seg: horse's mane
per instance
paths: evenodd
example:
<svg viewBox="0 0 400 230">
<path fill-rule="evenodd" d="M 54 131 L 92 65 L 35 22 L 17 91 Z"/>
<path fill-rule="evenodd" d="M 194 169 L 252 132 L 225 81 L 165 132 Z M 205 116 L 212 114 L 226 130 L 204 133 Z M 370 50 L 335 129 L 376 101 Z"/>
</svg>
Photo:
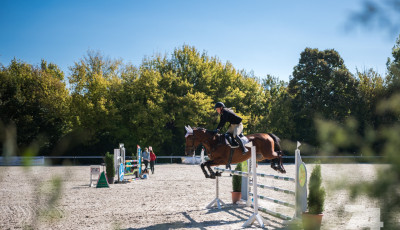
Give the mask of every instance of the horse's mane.
<svg viewBox="0 0 400 230">
<path fill-rule="evenodd" d="M 194 127 L 193 130 L 196 130 L 203 131 L 208 134 L 214 134 L 214 132 L 206 129 L 207 128 L 199 127 Z"/>
</svg>

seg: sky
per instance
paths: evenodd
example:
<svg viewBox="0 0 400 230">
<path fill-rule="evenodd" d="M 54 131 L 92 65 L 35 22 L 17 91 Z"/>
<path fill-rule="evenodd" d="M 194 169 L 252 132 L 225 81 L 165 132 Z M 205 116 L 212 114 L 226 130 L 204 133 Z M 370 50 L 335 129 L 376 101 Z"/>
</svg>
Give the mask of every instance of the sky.
<svg viewBox="0 0 400 230">
<path fill-rule="evenodd" d="M 0 0 L 0 63 L 4 66 L 8 66 L 13 58 L 34 65 L 39 65 L 42 59 L 58 65 L 68 77 L 70 73 L 69 68 L 86 56 L 88 51 L 99 51 L 106 57 L 113 59 L 122 59 L 124 63 L 130 63 L 139 67 L 144 58 L 159 54 L 171 57 L 174 50 L 186 45 L 193 46 L 201 53 L 206 52 L 208 56 L 217 57 L 224 63 L 229 61 L 236 69 L 245 71 L 261 78 L 271 75 L 288 82 L 295 66 L 298 64 L 301 52 L 307 47 L 321 50 L 334 49 L 339 52 L 350 72 L 355 74 L 357 69 L 361 71 L 372 68 L 381 75 L 385 75 L 387 58 L 392 57 L 391 53 L 398 35 L 389 36 L 381 31 L 362 29 L 356 26 L 352 30 L 345 29 L 352 24 L 349 18 L 352 13 L 362 9 L 362 0 L 347 0 L 325 1 L 315 0 L 301 1 L 283 0 L 279 1 L 265 0 L 240 1 L 236 0 L 203 0 L 199 1 L 185 0 L 118 0 L 113 1 L 97 0 L 74 1 L 46 0 Z"/>
</svg>

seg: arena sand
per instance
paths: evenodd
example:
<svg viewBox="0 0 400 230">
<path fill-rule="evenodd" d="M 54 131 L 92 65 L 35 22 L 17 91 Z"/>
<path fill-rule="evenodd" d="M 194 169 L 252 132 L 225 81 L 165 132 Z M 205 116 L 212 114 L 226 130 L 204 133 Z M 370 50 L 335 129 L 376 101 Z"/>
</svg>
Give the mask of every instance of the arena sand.
<svg viewBox="0 0 400 230">
<path fill-rule="evenodd" d="M 109 188 L 89 188 L 89 166 L 64 166 L 42 167 L 38 166 L 29 168 L 19 167 L 0 167 L 0 229 L 22 229 L 30 226 L 36 229 L 192 229 L 241 229 L 243 224 L 252 214 L 252 209 L 241 204 L 235 205 L 231 204 L 232 181 L 230 176 L 224 173 L 220 180 L 220 197 L 228 206 L 220 210 L 204 208 L 215 198 L 215 180 L 205 178 L 199 166 L 195 165 L 173 164 L 155 165 L 155 174 L 150 174 L 149 178 L 144 180 L 138 180 L 125 184 L 111 184 Z M 349 212 L 345 205 L 357 205 L 366 209 L 371 209 L 380 207 L 377 203 L 364 197 L 358 199 L 352 202 L 348 201 L 348 191 L 344 189 L 334 189 L 335 185 L 345 183 L 349 184 L 361 181 L 369 181 L 375 179 L 377 168 L 385 166 L 380 165 L 357 164 L 322 164 L 323 184 L 327 192 L 327 196 L 322 229 L 346 229 L 354 213 Z M 287 228 L 283 221 L 265 214 L 261 213 L 264 218 L 269 222 L 268 229 L 283 229 Z M 291 202 L 290 198 L 285 195 L 271 191 L 259 190 L 260 194 Z M 259 178 L 259 183 L 270 184 L 293 190 L 293 184 L 287 182 L 271 181 L 263 181 Z M 284 212 L 289 216 L 293 215 L 293 211 L 260 201 L 261 205 L 276 211 Z M 52 185 L 52 178 L 58 178 L 61 183 L 59 197 L 55 196 L 58 187 Z M 259 165 L 258 171 L 266 173 L 276 173 L 267 165 Z M 294 165 L 287 165 L 287 176 L 294 177 Z M 371 220 L 367 216 L 359 218 L 359 222 L 367 226 Z M 307 168 L 309 177 L 314 166 L 308 163 Z M 250 228 L 257 229 L 260 227 L 256 224 Z"/>
</svg>

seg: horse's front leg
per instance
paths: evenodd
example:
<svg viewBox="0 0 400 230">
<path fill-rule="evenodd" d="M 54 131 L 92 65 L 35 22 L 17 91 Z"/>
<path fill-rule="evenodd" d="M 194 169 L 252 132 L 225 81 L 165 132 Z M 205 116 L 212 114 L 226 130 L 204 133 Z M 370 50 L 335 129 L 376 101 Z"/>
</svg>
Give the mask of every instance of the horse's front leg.
<svg viewBox="0 0 400 230">
<path fill-rule="evenodd" d="M 216 176 L 214 172 L 211 168 L 211 161 L 207 162 L 209 164 L 206 165 L 208 169 L 208 170 L 210 173 L 210 177 L 211 179 L 215 179 Z"/>
<path fill-rule="evenodd" d="M 208 161 L 206 165 L 210 173 L 210 177 L 211 179 L 215 179 L 216 176 L 221 176 L 221 173 L 220 172 L 216 172 L 216 173 L 212 170 L 211 166 L 219 165 L 214 163 L 216 162 L 212 161 Z"/>
<path fill-rule="evenodd" d="M 206 178 L 210 178 L 210 176 L 205 169 L 205 166 L 207 162 L 203 163 L 200 165 L 203 172 Z"/>
</svg>

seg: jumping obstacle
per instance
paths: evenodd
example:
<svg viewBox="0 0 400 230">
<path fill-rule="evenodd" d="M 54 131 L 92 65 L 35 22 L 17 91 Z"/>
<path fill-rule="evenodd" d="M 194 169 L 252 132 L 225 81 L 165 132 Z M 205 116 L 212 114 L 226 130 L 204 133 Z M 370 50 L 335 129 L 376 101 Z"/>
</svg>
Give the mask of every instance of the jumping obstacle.
<svg viewBox="0 0 400 230">
<path fill-rule="evenodd" d="M 287 221 L 297 220 L 301 219 L 301 215 L 307 208 L 307 190 L 306 186 L 307 182 L 307 171 L 304 162 L 302 162 L 299 148 L 300 144 L 299 141 L 295 152 L 296 156 L 295 155 L 296 177 L 294 178 L 269 174 L 257 173 L 256 168 L 256 153 L 255 146 L 251 146 L 251 157 L 248 162 L 248 168 L 247 172 L 236 171 L 215 167 L 216 172 L 228 172 L 234 175 L 242 176 L 242 179 L 246 178 L 245 182 L 245 186 L 242 187 L 242 194 L 245 193 L 246 203 L 247 206 L 253 206 L 254 210 L 253 215 L 243 224 L 243 228 L 249 226 L 257 220 L 257 221 L 262 228 L 266 222 L 264 218 L 259 215 L 259 210 L 271 215 Z M 295 209 L 295 213 L 293 217 L 288 216 L 268 209 L 263 207 L 259 206 L 259 199 L 264 200 Z M 295 196 L 295 204 L 260 195 L 258 194 L 257 190 L 258 188 L 263 189 L 267 189 Z M 257 183 L 257 177 L 265 177 L 267 178 L 295 183 L 295 191 Z M 219 199 L 219 181 L 217 176 L 216 178 L 216 198 L 206 207 L 209 208 L 216 206 L 220 209 L 222 205 L 226 205 L 223 201 Z M 252 192 L 250 192 L 250 185 L 252 185 Z M 253 197 L 252 202 L 249 196 Z"/>
<path fill-rule="evenodd" d="M 117 182 L 122 182 L 124 178 L 125 166 L 125 151 L 124 144 L 122 143 L 120 143 L 118 149 L 114 149 L 114 163 L 115 173 L 117 176 Z"/>
<path fill-rule="evenodd" d="M 105 175 L 104 168 L 104 164 L 102 164 L 103 168 L 103 172 L 100 172 L 100 165 L 91 165 L 90 168 L 90 182 L 89 187 L 93 187 L 94 186 L 93 182 L 96 181 L 96 188 L 102 188 L 106 187 L 109 188 L 109 184 L 107 179 Z M 93 179 L 94 174 L 95 175 L 98 175 L 98 179 Z"/>
<path fill-rule="evenodd" d="M 134 175 L 137 171 L 137 176 L 140 177 L 142 170 L 141 149 L 139 145 L 137 145 L 137 160 L 126 160 L 125 157 L 125 151 L 124 144 L 120 143 L 118 149 L 114 149 L 114 163 L 117 177 L 117 182 L 120 183 L 124 182 L 124 177 Z M 130 170 L 128 170 L 133 168 L 137 168 L 136 169 Z M 138 163 L 136 164 L 131 164 L 133 163 Z"/>
<path fill-rule="evenodd" d="M 96 182 L 97 185 L 97 181 L 98 181 L 101 169 L 99 168 L 102 166 L 98 165 L 90 165 L 90 180 L 89 187 L 93 187 L 94 186 L 93 182 Z M 97 178 L 93 179 L 94 174 L 95 175 L 97 175 Z"/>
</svg>

